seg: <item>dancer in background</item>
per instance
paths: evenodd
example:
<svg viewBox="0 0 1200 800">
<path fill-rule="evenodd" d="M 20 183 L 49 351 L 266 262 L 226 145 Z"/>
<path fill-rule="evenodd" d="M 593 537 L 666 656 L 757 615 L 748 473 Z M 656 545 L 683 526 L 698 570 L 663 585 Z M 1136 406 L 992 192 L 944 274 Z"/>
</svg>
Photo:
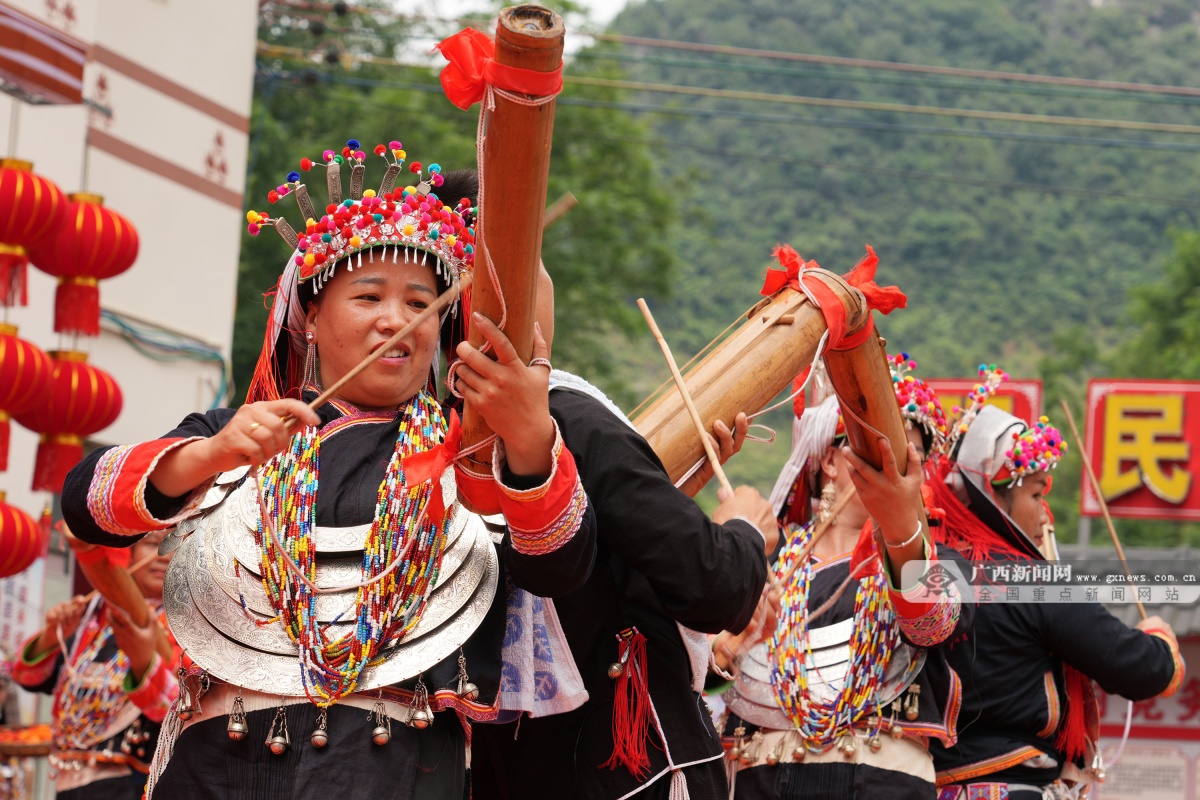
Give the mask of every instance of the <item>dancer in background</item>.
<svg viewBox="0 0 1200 800">
<path fill-rule="evenodd" d="M 161 725 L 179 691 L 174 671 L 178 656 L 170 662 L 160 656 L 156 647 L 157 627 L 170 636 L 160 600 L 169 556 L 155 557 L 162 533 L 151 533 L 131 547 L 131 559 L 135 564 L 149 557 L 154 559 L 132 576 L 152 611 L 148 627 L 138 627 L 123 610 L 102 601 L 98 594 L 91 599 L 78 597 L 52 607 L 47 614 L 45 628 L 27 642 L 14 666 L 14 680 L 27 689 L 53 695 L 52 723 L 54 750 L 49 757 L 55 776 L 56 797 L 66 800 L 140 800 Z M 77 558 L 82 561 L 121 560 L 121 552 L 114 553 L 105 548 L 73 542 Z"/>
</svg>

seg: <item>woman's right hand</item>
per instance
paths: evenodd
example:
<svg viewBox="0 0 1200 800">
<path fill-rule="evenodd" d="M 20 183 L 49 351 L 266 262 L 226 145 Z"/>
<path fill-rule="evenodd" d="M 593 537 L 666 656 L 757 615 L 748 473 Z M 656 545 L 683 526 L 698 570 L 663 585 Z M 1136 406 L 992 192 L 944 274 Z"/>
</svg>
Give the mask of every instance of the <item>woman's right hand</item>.
<svg viewBox="0 0 1200 800">
<path fill-rule="evenodd" d="M 191 442 L 164 455 L 150 477 L 150 482 L 161 492 L 169 497 L 183 496 L 215 475 L 245 466 L 262 464 L 287 447 L 297 424 L 315 426 L 321 424 L 318 415 L 303 402 L 291 398 L 273 401 L 264 401 L 243 405 L 220 431 L 211 437 Z M 296 421 L 291 429 L 282 420 L 289 416 Z"/>
<path fill-rule="evenodd" d="M 41 655 L 57 647 L 60 641 L 58 632 L 61 628 L 63 636 L 68 636 L 76 630 L 87 604 L 87 598 L 83 596 L 76 596 L 71 599 L 52 606 L 47 612 L 45 620 L 45 626 L 34 646 L 35 655 Z"/>
<path fill-rule="evenodd" d="M 303 402 L 291 398 L 275 401 L 262 401 L 241 406 L 230 421 L 214 436 L 199 444 L 207 444 L 205 456 L 213 468 L 209 474 L 216 474 L 252 464 L 261 464 L 287 448 L 294 431 L 299 429 L 293 424 L 292 429 L 283 423 L 283 418 L 289 416 L 305 426 L 315 426 L 321 424 L 318 415 Z"/>
</svg>

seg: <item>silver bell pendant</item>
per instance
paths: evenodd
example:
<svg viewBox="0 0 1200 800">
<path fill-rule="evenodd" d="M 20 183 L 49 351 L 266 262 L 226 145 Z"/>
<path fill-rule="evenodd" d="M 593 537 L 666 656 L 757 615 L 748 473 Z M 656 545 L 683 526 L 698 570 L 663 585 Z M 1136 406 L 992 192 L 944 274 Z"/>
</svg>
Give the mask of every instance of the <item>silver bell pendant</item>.
<svg viewBox="0 0 1200 800">
<path fill-rule="evenodd" d="M 854 758 L 857 749 L 852 736 L 847 736 L 839 747 L 839 750 L 844 758 L 849 760 Z"/>
<path fill-rule="evenodd" d="M 185 684 L 181 684 L 176 713 L 179 719 L 186 722 L 193 718 L 195 711 L 195 707 L 191 692 Z"/>
<path fill-rule="evenodd" d="M 792 749 L 792 761 L 795 763 L 799 763 L 804 761 L 806 757 L 807 751 L 806 747 L 803 745 L 798 745 Z"/>
<path fill-rule="evenodd" d="M 391 721 L 389 716 L 387 715 L 384 703 L 380 700 L 375 703 L 369 717 L 374 719 L 375 725 L 372 730 L 371 737 L 374 744 L 380 746 L 386 745 L 391 740 Z"/>
<path fill-rule="evenodd" d="M 411 701 L 413 710 L 406 721 L 409 726 L 418 730 L 424 730 L 433 724 L 434 718 L 429 702 L 427 689 L 420 676 L 419 676 L 413 692 L 413 697 Z"/>
<path fill-rule="evenodd" d="M 227 727 L 227 732 L 228 738 L 234 741 L 243 741 L 248 733 L 248 727 L 245 722 L 240 721 L 230 718 Z"/>
<path fill-rule="evenodd" d="M 878 734 L 875 734 L 870 737 L 868 741 L 868 746 L 873 753 L 878 753 L 882 747 L 882 741 Z"/>
<path fill-rule="evenodd" d="M 319 713 L 316 722 L 316 726 L 310 736 L 310 742 L 314 748 L 320 749 L 325 747 L 328 743 L 327 716 L 327 710 L 322 708 Z"/>
<path fill-rule="evenodd" d="M 465 657 L 460 649 L 458 660 L 459 671 L 457 677 L 457 687 L 456 694 L 461 698 L 467 701 L 475 701 L 479 696 L 479 689 L 476 684 L 470 681 L 467 673 Z"/>
<path fill-rule="evenodd" d="M 432 722 L 432 714 L 427 710 L 422 708 L 415 711 L 409 724 L 414 728 L 418 730 L 423 730 L 429 727 Z"/>
<path fill-rule="evenodd" d="M 765 760 L 767 764 L 771 766 L 774 766 L 778 764 L 779 758 L 776 752 L 773 750 L 767 753 Z"/>
<path fill-rule="evenodd" d="M 287 727 L 285 706 L 281 703 L 272 722 L 265 744 L 274 755 L 282 755 L 290 748 L 290 738 Z"/>
<path fill-rule="evenodd" d="M 244 740 L 248 733 L 248 727 L 245 714 L 243 699 L 239 693 L 235 698 L 229 715 L 229 719 L 227 725 L 227 734 L 230 739 L 234 741 L 240 741 Z"/>
</svg>

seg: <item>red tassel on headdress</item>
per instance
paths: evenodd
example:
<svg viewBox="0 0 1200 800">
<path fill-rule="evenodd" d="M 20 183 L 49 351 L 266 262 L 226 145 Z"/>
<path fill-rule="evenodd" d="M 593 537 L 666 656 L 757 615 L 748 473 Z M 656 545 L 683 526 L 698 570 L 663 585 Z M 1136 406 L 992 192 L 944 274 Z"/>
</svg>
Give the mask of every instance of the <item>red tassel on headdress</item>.
<svg viewBox="0 0 1200 800">
<path fill-rule="evenodd" d="M 0 244 L 0 306 L 27 306 L 27 271 L 28 259 L 23 248 Z"/>
<path fill-rule="evenodd" d="M 1098 711 L 1093 687 L 1089 678 L 1069 665 L 1064 664 L 1064 674 L 1066 686 L 1066 710 L 1057 735 L 1055 745 L 1069 759 L 1074 761 L 1088 753 L 1089 741 L 1094 741 L 1098 734 Z M 1089 715 L 1089 708 L 1094 712 Z"/>
<path fill-rule="evenodd" d="M 943 459 L 932 478 L 926 481 L 925 486 L 929 487 L 931 504 L 942 511 L 942 524 L 932 528 L 935 541 L 955 550 L 968 560 L 985 560 L 997 558 L 1013 558 L 1026 561 L 1030 557 L 1016 548 L 982 521 L 962 503 L 945 481 L 954 465 L 947 459 Z"/>
<path fill-rule="evenodd" d="M 259 356 L 252 374 L 247 393 L 246 403 L 278 400 L 285 396 L 290 389 L 299 385 L 303 365 L 296 363 L 299 359 L 290 357 L 290 337 L 285 335 L 281 336 L 272 323 L 269 315 Z M 281 277 L 272 291 L 265 293 L 264 298 L 273 298 L 276 303 L 285 301 L 281 298 L 279 284 Z M 284 362 L 287 375 L 279 375 L 281 355 L 278 351 L 278 347 L 288 348 L 288 356 Z M 273 306 L 264 303 L 270 313 Z"/>
<path fill-rule="evenodd" d="M 646 639 L 635 627 L 618 633 L 620 659 L 614 667 L 620 667 L 620 674 L 616 677 L 612 729 L 614 748 L 612 755 L 602 766 L 614 770 L 623 765 L 635 779 L 643 777 L 650 767 L 647 749 L 650 721 L 650 700 L 648 688 L 646 660 Z"/>
<path fill-rule="evenodd" d="M 73 333 L 88 336 L 99 336 L 100 309 L 98 283 L 94 277 L 60 277 L 55 297 L 54 329 L 56 333 Z"/>
</svg>

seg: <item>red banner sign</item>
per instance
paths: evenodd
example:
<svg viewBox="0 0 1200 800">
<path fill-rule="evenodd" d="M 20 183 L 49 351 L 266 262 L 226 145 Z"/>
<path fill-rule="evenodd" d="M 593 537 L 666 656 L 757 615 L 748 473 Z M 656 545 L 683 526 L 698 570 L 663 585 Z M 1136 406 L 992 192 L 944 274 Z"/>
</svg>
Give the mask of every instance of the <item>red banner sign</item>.
<svg viewBox="0 0 1200 800">
<path fill-rule="evenodd" d="M 1042 382 L 1037 380 L 1008 380 L 1003 383 L 988 403 L 1031 424 L 1042 414 Z M 937 393 L 947 415 L 951 416 L 951 409 L 955 406 L 962 407 L 968 395 L 980 381 L 969 379 L 949 379 L 935 378 L 925 380 Z"/>
<path fill-rule="evenodd" d="M 1127 380 L 1092 380 L 1088 384 L 1086 445 L 1104 497 L 1113 516 L 1181 520 L 1200 520 L 1200 491 L 1192 477 L 1200 470 L 1200 449 L 1192 444 L 1200 440 L 1200 382 Z M 1102 510 L 1090 483 L 1085 477 L 1081 497 L 1081 514 L 1098 517 Z"/>
</svg>

